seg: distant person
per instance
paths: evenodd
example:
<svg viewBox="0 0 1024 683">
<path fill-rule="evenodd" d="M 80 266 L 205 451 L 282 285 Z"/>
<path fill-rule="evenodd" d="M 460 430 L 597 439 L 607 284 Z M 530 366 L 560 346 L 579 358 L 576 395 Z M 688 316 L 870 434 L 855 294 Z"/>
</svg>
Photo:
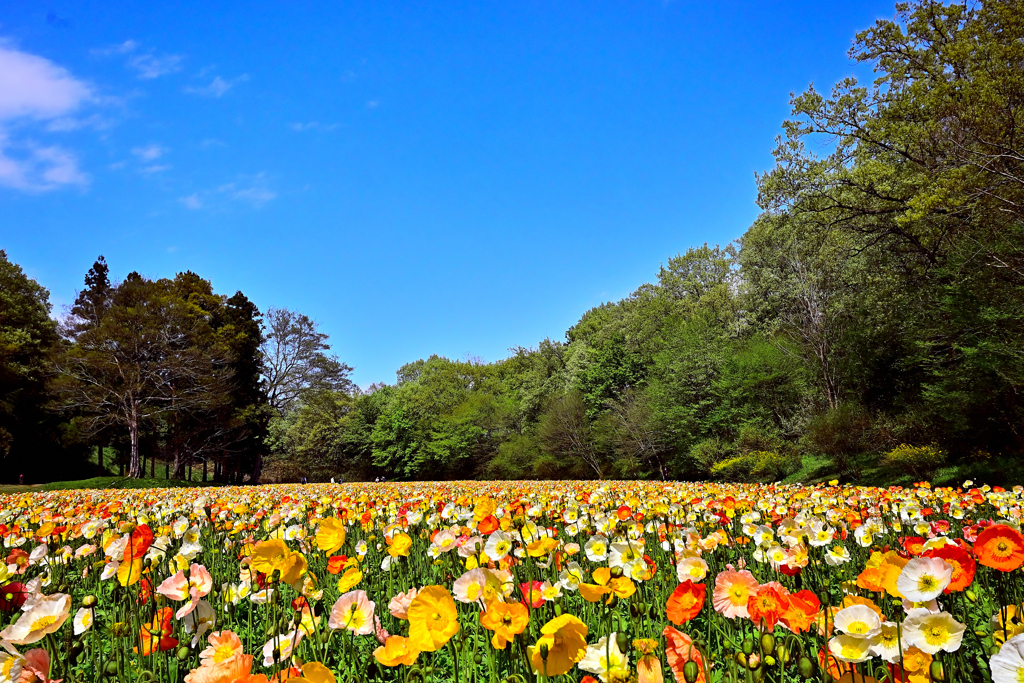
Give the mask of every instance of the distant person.
<svg viewBox="0 0 1024 683">
<path fill-rule="evenodd" d="M 335 483 L 335 479 L 333 476 L 330 481 L 331 481 L 332 485 L 333 484 Z"/>
<path fill-rule="evenodd" d="M 301 484 L 306 485 L 308 482 L 306 477 L 304 475 L 301 479 Z"/>
<path fill-rule="evenodd" d="M 24 474 L 19 474 L 19 485 L 23 485 L 24 483 Z"/>
</svg>

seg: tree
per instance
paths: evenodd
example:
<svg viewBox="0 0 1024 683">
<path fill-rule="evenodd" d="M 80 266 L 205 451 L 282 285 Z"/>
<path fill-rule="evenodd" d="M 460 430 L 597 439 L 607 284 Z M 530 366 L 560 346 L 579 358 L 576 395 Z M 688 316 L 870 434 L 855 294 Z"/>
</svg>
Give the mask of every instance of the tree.
<svg viewBox="0 0 1024 683">
<path fill-rule="evenodd" d="M 58 384 L 65 410 L 83 412 L 85 426 L 94 431 L 116 425 L 126 430 L 130 447 L 129 477 L 141 477 L 140 433 L 147 423 L 168 415 L 214 411 L 225 399 L 225 393 L 230 384 L 229 355 L 215 341 L 206 316 L 197 315 L 187 301 L 178 296 L 163 282 L 151 282 L 132 272 L 112 293 L 109 306 L 94 326 L 85 326 L 80 319 L 70 318 L 64 326 L 65 337 L 73 344 L 57 362 Z"/>
<path fill-rule="evenodd" d="M 331 348 L 328 342 L 328 335 L 319 331 L 317 323 L 303 314 L 287 309 L 270 308 L 265 315 L 268 330 L 262 346 L 264 369 L 264 390 L 270 405 L 282 416 L 289 410 L 293 408 L 304 392 L 314 390 L 351 391 L 352 384 L 349 378 L 352 368 L 338 360 L 335 355 L 326 355 Z"/>
<path fill-rule="evenodd" d="M 55 324 L 49 317 L 50 307 L 47 290 L 25 275 L 20 266 L 9 261 L 5 251 L 0 250 L 0 457 L 8 456 L 26 460 L 37 459 L 44 454 L 46 435 L 56 432 L 45 406 L 50 399 L 46 383 L 48 357 L 55 351 L 59 341 Z"/>
<path fill-rule="evenodd" d="M 598 479 L 603 479 L 601 458 L 595 442 L 593 430 L 582 395 L 578 390 L 570 390 L 559 396 L 553 398 L 551 404 L 541 417 L 538 428 L 538 436 L 545 451 L 559 458 L 577 459 L 587 465 L 595 474 Z"/>
</svg>

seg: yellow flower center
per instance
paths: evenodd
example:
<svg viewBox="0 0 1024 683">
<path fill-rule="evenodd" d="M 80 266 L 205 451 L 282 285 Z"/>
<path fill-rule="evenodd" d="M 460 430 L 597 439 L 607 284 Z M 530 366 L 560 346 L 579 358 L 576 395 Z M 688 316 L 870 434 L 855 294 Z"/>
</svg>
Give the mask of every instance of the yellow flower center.
<svg viewBox="0 0 1024 683">
<path fill-rule="evenodd" d="M 870 629 L 866 622 L 860 621 L 854 621 L 849 624 L 846 629 L 848 633 L 857 635 L 861 635 L 868 632 Z"/>
<path fill-rule="evenodd" d="M 939 584 L 936 578 L 930 575 L 924 575 L 919 580 L 918 587 L 921 592 L 930 592 L 938 589 Z"/>
<path fill-rule="evenodd" d="M 214 652 L 213 661 L 217 663 L 227 660 L 234 655 L 234 648 L 229 644 L 217 645 Z"/>
<path fill-rule="evenodd" d="M 930 645 L 942 645 L 948 640 L 948 633 L 944 627 L 936 625 L 926 628 L 923 632 L 927 641 Z"/>
<path fill-rule="evenodd" d="M 30 627 L 30 631 L 35 631 L 43 629 L 55 623 L 58 617 L 49 615 L 38 618 L 34 621 Z"/>
</svg>

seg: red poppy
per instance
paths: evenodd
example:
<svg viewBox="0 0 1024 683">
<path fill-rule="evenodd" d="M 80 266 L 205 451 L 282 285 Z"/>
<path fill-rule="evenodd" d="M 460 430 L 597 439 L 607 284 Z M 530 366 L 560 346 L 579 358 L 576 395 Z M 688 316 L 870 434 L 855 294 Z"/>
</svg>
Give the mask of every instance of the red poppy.
<svg viewBox="0 0 1024 683">
<path fill-rule="evenodd" d="M 544 604 L 544 599 L 541 590 L 542 582 L 537 581 L 525 582 L 520 584 L 520 589 L 524 599 L 523 603 L 535 609 L 540 607 Z"/>
<path fill-rule="evenodd" d="M 10 582 L 0 587 L 0 612 L 7 614 L 11 614 L 20 609 L 27 599 L 28 595 L 23 584 L 19 582 Z"/>
<path fill-rule="evenodd" d="M 148 656 L 157 651 L 165 651 L 178 646 L 178 640 L 169 636 L 172 632 L 172 623 L 173 610 L 169 607 L 158 609 L 150 623 L 143 625 L 140 629 L 140 646 L 132 649 L 136 652 L 140 652 L 144 656 Z"/>
<path fill-rule="evenodd" d="M 924 549 L 925 538 L 920 537 L 902 537 L 902 546 L 907 553 L 913 556 L 920 556 Z"/>
<path fill-rule="evenodd" d="M 666 613 L 672 624 L 681 625 L 697 616 L 703 607 L 705 601 L 706 585 L 687 580 L 679 584 L 668 599 L 666 606 Z"/>
<path fill-rule="evenodd" d="M 343 565 L 347 562 L 347 556 L 343 555 L 337 555 L 329 558 L 327 569 L 328 572 L 332 574 L 338 574 L 343 569 Z"/>
</svg>

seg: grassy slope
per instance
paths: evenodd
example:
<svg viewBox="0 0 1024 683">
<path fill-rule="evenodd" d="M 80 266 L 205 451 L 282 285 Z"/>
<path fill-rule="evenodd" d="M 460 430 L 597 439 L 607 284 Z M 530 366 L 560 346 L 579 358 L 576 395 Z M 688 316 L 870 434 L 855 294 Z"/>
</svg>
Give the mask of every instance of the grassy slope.
<svg viewBox="0 0 1024 683">
<path fill-rule="evenodd" d="M 34 492 L 58 490 L 85 489 L 127 489 L 150 488 L 172 488 L 192 486 L 213 486 L 213 483 L 190 482 L 179 480 L 155 479 L 133 479 L 117 476 L 106 476 L 80 480 L 51 482 L 51 483 L 33 486 L 12 485 L 0 486 L 0 493 Z"/>
</svg>

